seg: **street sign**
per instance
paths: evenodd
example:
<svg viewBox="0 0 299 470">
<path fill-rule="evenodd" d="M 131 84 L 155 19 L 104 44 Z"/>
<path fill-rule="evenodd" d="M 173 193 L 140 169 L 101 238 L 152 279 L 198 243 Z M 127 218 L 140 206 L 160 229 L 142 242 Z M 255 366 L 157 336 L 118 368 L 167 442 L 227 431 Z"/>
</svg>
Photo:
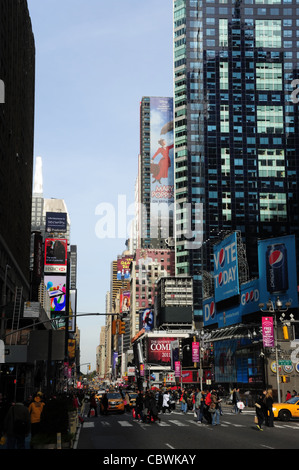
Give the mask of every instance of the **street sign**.
<svg viewBox="0 0 299 470">
<path fill-rule="evenodd" d="M 290 366 L 292 365 L 292 361 L 290 360 L 280 360 L 278 361 L 279 365 L 286 366 Z"/>
</svg>

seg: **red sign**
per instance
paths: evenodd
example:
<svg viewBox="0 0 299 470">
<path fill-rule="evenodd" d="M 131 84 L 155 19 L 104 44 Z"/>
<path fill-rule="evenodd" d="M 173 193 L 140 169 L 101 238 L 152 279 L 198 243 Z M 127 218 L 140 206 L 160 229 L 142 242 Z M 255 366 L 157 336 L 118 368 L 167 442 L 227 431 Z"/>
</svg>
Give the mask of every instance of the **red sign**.
<svg viewBox="0 0 299 470">
<path fill-rule="evenodd" d="M 199 342 L 193 342 L 192 345 L 192 361 L 198 363 L 200 361 L 199 352 Z"/>
<path fill-rule="evenodd" d="M 170 365 L 171 361 L 170 343 L 177 338 L 161 338 L 155 337 L 157 338 L 148 338 L 148 358 L 147 362 L 151 364 L 163 364 Z"/>
<path fill-rule="evenodd" d="M 274 335 L 273 321 L 273 317 L 262 317 L 262 325 L 263 343 L 264 347 L 269 347 L 273 348 L 275 346 Z"/>
</svg>

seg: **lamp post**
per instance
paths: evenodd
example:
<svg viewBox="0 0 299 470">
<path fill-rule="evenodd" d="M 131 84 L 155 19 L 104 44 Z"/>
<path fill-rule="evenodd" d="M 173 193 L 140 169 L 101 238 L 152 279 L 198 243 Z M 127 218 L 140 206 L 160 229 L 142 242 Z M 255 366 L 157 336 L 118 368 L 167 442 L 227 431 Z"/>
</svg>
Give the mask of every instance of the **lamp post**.
<svg viewBox="0 0 299 470">
<path fill-rule="evenodd" d="M 183 346 L 182 348 L 181 369 L 180 373 L 181 385 L 181 391 L 182 389 L 182 369 L 183 355 L 183 351 L 186 347 L 187 351 L 190 351 L 190 347 L 188 343 L 187 345 Z"/>
<path fill-rule="evenodd" d="M 266 309 L 263 308 L 264 304 L 260 302 L 259 307 L 262 312 L 272 314 L 274 321 L 274 340 L 275 350 L 276 372 L 277 389 L 278 395 L 278 402 L 281 403 L 280 385 L 279 372 L 278 349 L 278 336 L 277 332 L 278 328 L 277 321 L 277 314 L 282 313 L 287 311 L 291 304 L 289 301 L 285 303 L 286 308 L 284 309 L 282 308 L 283 306 L 281 301 L 278 296 L 274 303 L 270 298 L 266 304 Z"/>
</svg>

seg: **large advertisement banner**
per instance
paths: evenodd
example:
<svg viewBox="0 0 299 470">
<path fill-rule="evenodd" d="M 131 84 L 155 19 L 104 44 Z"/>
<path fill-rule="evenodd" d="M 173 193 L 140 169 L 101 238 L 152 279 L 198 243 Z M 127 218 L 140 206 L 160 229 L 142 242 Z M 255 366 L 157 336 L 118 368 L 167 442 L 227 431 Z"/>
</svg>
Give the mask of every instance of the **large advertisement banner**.
<svg viewBox="0 0 299 470">
<path fill-rule="evenodd" d="M 150 100 L 150 145 L 151 167 L 151 230 L 157 229 L 157 233 L 152 233 L 152 238 L 157 238 L 158 232 L 159 220 L 165 230 L 169 229 L 169 205 L 174 202 L 174 156 L 173 149 L 174 145 L 173 126 L 173 98 L 153 97 Z M 170 235 L 166 233 L 164 236 Z"/>
<path fill-rule="evenodd" d="M 298 306 L 297 275 L 296 262 L 295 235 L 278 237 L 264 240 L 258 240 L 259 277 L 260 281 L 261 294 L 265 303 L 270 298 L 274 303 L 278 296 L 283 304 L 288 301 L 294 308 Z"/>
<path fill-rule="evenodd" d="M 48 293 L 50 297 L 51 305 L 51 312 L 65 312 L 66 304 L 66 276 L 62 275 L 48 275 L 44 277 L 44 283 L 46 287 Z"/>
<path fill-rule="evenodd" d="M 139 330 L 145 329 L 143 330 L 147 331 L 151 331 L 154 327 L 154 313 L 152 309 L 148 308 L 141 310 L 139 310 Z"/>
<path fill-rule="evenodd" d="M 46 232 L 66 232 L 67 230 L 67 213 L 46 212 Z"/>
<path fill-rule="evenodd" d="M 130 280 L 130 265 L 133 259 L 133 256 L 124 256 L 126 257 L 119 258 L 117 261 L 117 280 Z"/>
<path fill-rule="evenodd" d="M 44 270 L 45 273 L 52 273 L 56 272 L 65 273 L 67 270 L 67 239 L 53 238 L 45 238 L 45 247 Z"/>
<path fill-rule="evenodd" d="M 130 310 L 130 291 L 125 291 L 121 293 L 120 298 L 120 313 L 128 313 Z"/>
<path fill-rule="evenodd" d="M 273 348 L 275 345 L 274 332 L 273 317 L 262 317 L 262 327 L 263 343 L 264 347 L 268 347 Z"/>
<path fill-rule="evenodd" d="M 170 343 L 176 339 L 174 338 L 161 338 L 155 337 L 157 338 L 148 338 L 148 356 L 147 361 L 149 364 L 166 365 L 171 365 L 171 356 Z"/>
<path fill-rule="evenodd" d="M 234 232 L 214 247 L 214 273 L 215 299 L 216 303 L 239 294 L 238 262 L 237 253 L 237 234 Z"/>
</svg>

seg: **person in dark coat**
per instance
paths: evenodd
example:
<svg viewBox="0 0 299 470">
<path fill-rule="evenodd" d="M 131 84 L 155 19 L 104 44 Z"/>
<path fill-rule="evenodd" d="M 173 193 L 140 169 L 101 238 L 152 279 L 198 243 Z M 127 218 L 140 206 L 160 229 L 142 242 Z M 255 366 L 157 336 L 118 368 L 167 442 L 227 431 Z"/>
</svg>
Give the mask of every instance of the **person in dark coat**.
<svg viewBox="0 0 299 470">
<path fill-rule="evenodd" d="M 7 449 L 25 449 L 25 437 L 30 434 L 30 416 L 28 408 L 22 403 L 20 402 L 12 404 L 5 417 L 4 422 L 4 433 L 7 437 Z"/>
<path fill-rule="evenodd" d="M 95 397 L 95 396 L 94 392 L 91 396 L 90 401 L 90 405 L 88 413 L 88 417 L 90 417 L 91 410 L 94 409 L 95 413 L 95 417 L 97 417 L 98 416 L 97 411 L 97 405 Z"/>
<path fill-rule="evenodd" d="M 139 389 L 137 392 L 136 403 L 136 419 L 142 421 L 144 420 L 143 409 L 144 405 L 144 401 L 142 393 Z"/>
<path fill-rule="evenodd" d="M 262 426 L 265 420 L 265 407 L 264 400 L 264 396 L 262 393 L 258 395 L 255 403 L 257 420 L 258 420 L 257 424 L 257 428 L 262 431 Z"/>
<path fill-rule="evenodd" d="M 274 402 L 272 394 L 272 389 L 269 389 L 266 394 L 265 399 L 265 404 L 267 412 L 266 422 L 266 426 L 270 427 L 274 427 L 274 416 L 272 408 Z"/>
</svg>

